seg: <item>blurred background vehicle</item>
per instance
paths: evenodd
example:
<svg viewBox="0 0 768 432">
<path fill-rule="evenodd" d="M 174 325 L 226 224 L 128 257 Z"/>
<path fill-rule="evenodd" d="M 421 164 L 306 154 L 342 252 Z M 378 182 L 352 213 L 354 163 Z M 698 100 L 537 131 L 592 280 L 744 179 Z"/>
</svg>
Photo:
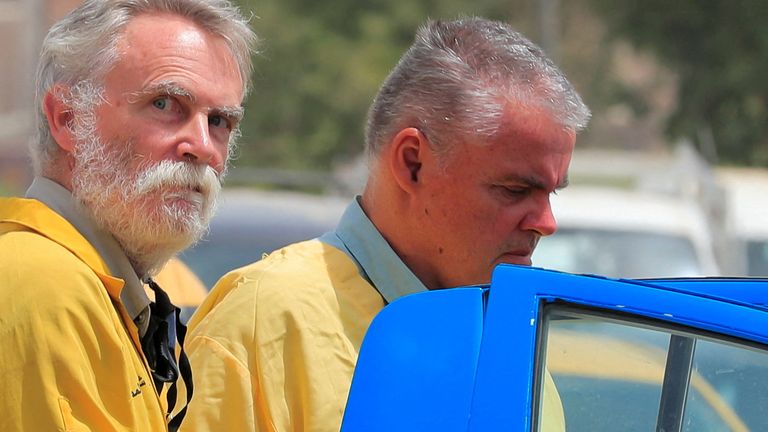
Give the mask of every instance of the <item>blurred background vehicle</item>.
<svg viewBox="0 0 768 432">
<path fill-rule="evenodd" d="M 728 208 L 726 226 L 732 245 L 727 261 L 730 269 L 736 274 L 742 274 L 752 276 L 768 276 L 768 171 L 758 169 L 738 168 L 720 168 L 717 173 L 720 181 L 727 191 L 726 203 Z"/>
<path fill-rule="evenodd" d="M 581 187 L 573 185 L 551 197 L 552 210 L 558 223 L 558 230 L 553 236 L 542 238 L 533 256 L 533 265 L 569 272 L 597 274 L 612 277 L 645 278 L 654 277 L 711 276 L 720 274 L 712 246 L 712 242 L 706 218 L 701 209 L 693 203 L 658 194 L 640 191 L 630 191 L 605 187 Z"/>
<path fill-rule="evenodd" d="M 554 235 L 541 239 L 533 257 L 533 265 L 569 272 L 631 278 L 713 276 L 722 274 L 720 260 L 728 245 L 723 227 L 723 216 L 726 211 L 722 197 L 724 193 L 708 164 L 690 146 L 681 145 L 673 155 L 623 152 L 589 149 L 577 149 L 573 157 L 569 174 L 571 185 L 551 197 L 552 210 L 558 223 L 558 230 Z"/>
<path fill-rule="evenodd" d="M 305 193 L 278 191 L 265 191 L 250 189 L 228 189 L 224 188 L 217 213 L 212 222 L 209 233 L 195 246 L 181 254 L 180 258 L 196 272 L 206 287 L 210 290 L 218 279 L 230 270 L 255 262 L 264 255 L 291 243 L 316 237 L 334 228 L 349 201 L 341 197 L 314 195 Z"/>
</svg>

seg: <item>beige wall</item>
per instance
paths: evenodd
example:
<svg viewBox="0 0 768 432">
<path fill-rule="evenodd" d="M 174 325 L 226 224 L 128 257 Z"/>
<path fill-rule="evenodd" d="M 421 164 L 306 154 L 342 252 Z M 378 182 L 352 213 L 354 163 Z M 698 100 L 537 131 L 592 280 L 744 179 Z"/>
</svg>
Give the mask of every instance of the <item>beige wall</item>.
<svg viewBox="0 0 768 432">
<path fill-rule="evenodd" d="M 49 26 L 78 4 L 82 0 L 0 0 L 0 59 L 4 59 L 0 76 L 0 193 L 21 193 L 26 187 L 31 177 L 27 154 L 27 144 L 33 133 L 33 123 L 34 73 L 40 44 Z"/>
<path fill-rule="evenodd" d="M 74 8 L 81 3 L 81 0 L 47 0 L 46 14 L 46 18 L 49 26 L 62 17 L 68 12 Z"/>
</svg>

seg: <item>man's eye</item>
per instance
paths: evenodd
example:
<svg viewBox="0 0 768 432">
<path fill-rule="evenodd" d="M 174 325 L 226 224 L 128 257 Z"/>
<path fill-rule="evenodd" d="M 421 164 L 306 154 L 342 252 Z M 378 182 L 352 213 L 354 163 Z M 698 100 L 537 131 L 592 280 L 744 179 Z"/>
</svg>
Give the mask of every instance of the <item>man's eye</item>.
<svg viewBox="0 0 768 432">
<path fill-rule="evenodd" d="M 166 110 L 170 105 L 170 99 L 167 97 L 162 97 L 157 99 L 156 99 L 152 102 L 154 107 L 160 110 Z"/>
<path fill-rule="evenodd" d="M 515 187 L 506 187 L 504 188 L 506 193 L 512 195 L 519 195 L 523 194 L 527 192 L 527 189 L 523 188 Z"/>
<path fill-rule="evenodd" d="M 496 189 L 502 196 L 511 199 L 515 199 L 515 200 L 523 198 L 530 193 L 530 188 L 525 187 L 513 186 L 498 185 Z"/>
<path fill-rule="evenodd" d="M 209 124 L 214 127 L 223 127 L 230 128 L 229 123 L 225 117 L 217 115 L 214 115 L 209 117 Z"/>
</svg>

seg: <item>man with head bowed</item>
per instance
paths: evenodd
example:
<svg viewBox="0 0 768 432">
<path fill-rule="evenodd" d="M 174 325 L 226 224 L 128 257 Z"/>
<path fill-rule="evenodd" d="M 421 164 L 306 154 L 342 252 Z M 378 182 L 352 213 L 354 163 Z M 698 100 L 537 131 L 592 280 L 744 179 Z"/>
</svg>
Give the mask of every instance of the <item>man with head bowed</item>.
<svg viewBox="0 0 768 432">
<path fill-rule="evenodd" d="M 241 14 L 228 0 L 87 0 L 51 28 L 42 46 L 37 78 L 38 133 L 31 146 L 35 177 L 24 198 L 0 198 L 0 374 L 4 384 L 0 397 L 0 431 L 94 430 L 103 431 L 159 431 L 177 428 L 186 408 L 175 402 L 176 382 L 183 380 L 191 387 L 187 357 L 174 354 L 185 330 L 177 321 L 176 309 L 151 279 L 173 255 L 200 239 L 212 215 L 230 150 L 236 136 L 252 67 L 250 58 L 256 38 Z M 155 303 L 148 299 L 143 283 L 155 290 Z M 182 413 L 171 420 L 170 411 Z"/>
<path fill-rule="evenodd" d="M 388 303 L 410 293 L 489 282 L 493 268 L 500 263 L 529 264 L 539 238 L 555 233 L 556 225 L 549 203 L 550 195 L 568 184 L 567 174 L 577 132 L 586 126 L 590 113 L 569 82 L 539 48 L 505 24 L 475 17 L 444 22 L 427 22 L 382 86 L 369 111 L 367 129 L 369 176 L 364 192 L 350 204 L 335 230 L 317 239 L 288 246 L 251 265 L 232 272 L 222 278 L 191 320 L 188 346 L 198 389 L 183 427 L 198 431 L 241 430 L 276 431 L 338 431 L 362 339 L 372 319 Z M 545 383 L 543 431 L 563 430 L 563 414 L 551 377 Z"/>
</svg>

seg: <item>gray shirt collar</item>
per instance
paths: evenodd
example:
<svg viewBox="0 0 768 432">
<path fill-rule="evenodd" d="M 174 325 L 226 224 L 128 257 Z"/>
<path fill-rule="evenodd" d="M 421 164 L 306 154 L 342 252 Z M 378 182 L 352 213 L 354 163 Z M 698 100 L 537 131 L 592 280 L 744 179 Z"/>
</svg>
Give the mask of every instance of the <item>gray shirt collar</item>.
<svg viewBox="0 0 768 432">
<path fill-rule="evenodd" d="M 121 292 L 121 300 L 131 318 L 136 319 L 146 308 L 151 303 L 143 287 L 143 284 L 133 268 L 124 252 L 112 235 L 98 227 L 96 223 L 76 204 L 70 192 L 65 188 L 52 180 L 42 177 L 35 177 L 25 196 L 37 200 L 45 204 L 73 225 L 89 242 L 97 251 L 109 269 L 112 276 L 124 280 L 125 284 Z"/>
<path fill-rule="evenodd" d="M 408 294 L 426 291 L 426 287 L 402 261 L 364 212 L 359 203 L 358 195 L 353 202 L 348 206 L 335 230 L 320 237 L 321 241 L 342 250 L 356 262 L 362 276 L 368 280 L 379 292 L 388 303 Z"/>
</svg>

